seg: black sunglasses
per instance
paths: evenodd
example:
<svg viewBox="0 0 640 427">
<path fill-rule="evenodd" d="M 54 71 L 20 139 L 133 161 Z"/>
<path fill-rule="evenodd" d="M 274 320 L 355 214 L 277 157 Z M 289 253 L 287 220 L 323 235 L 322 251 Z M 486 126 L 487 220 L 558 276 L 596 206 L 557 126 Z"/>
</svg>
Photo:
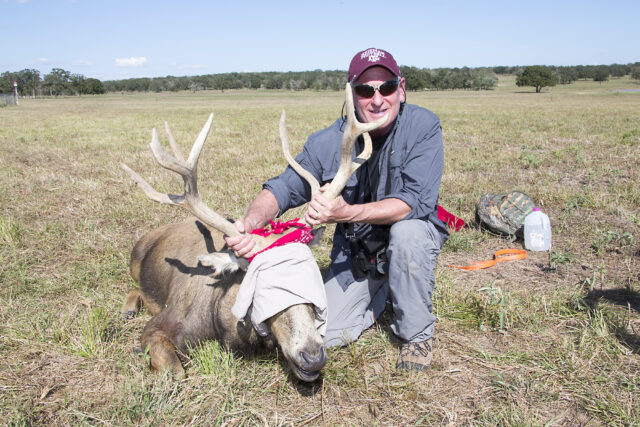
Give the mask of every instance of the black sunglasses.
<svg viewBox="0 0 640 427">
<path fill-rule="evenodd" d="M 367 84 L 358 84 L 353 86 L 355 93 L 359 96 L 363 98 L 372 98 L 375 94 L 375 92 L 377 89 L 382 96 L 388 96 L 394 93 L 398 88 L 401 82 L 400 78 L 396 78 L 374 86 Z"/>
</svg>

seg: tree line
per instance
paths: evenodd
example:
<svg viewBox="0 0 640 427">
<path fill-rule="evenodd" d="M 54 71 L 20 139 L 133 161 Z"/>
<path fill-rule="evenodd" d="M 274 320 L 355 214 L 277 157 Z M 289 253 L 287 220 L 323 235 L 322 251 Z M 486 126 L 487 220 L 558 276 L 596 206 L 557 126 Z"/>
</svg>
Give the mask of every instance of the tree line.
<svg viewBox="0 0 640 427">
<path fill-rule="evenodd" d="M 194 91 L 208 89 L 220 90 L 237 89 L 322 90 L 342 90 L 347 79 L 347 71 L 330 71 L 316 70 L 303 72 L 226 73 L 187 77 L 176 77 L 172 76 L 153 78 L 136 78 L 104 82 L 105 90 L 109 92 L 128 91 L 154 92 L 188 90 Z M 407 90 L 444 89 L 491 89 L 497 82 L 497 77 L 489 68 L 477 69 L 463 68 L 431 70 L 413 67 L 401 66 L 401 71 L 407 82 Z"/>
<path fill-rule="evenodd" d="M 640 80 L 640 62 L 625 64 L 595 65 L 559 66 L 538 66 L 550 71 L 555 77 L 556 82 L 562 84 L 570 84 L 578 80 L 591 80 L 599 82 L 605 81 L 612 77 L 622 77 L 629 74 L 632 78 Z M 527 67 L 519 66 L 498 66 L 492 68 L 496 74 L 504 74 L 521 75 Z"/>
<path fill-rule="evenodd" d="M 525 86 L 534 86 L 537 94 L 544 87 L 549 87 L 554 86 L 558 83 L 565 84 L 570 84 L 579 79 L 591 79 L 597 82 L 607 81 L 611 77 L 621 77 L 629 74 L 634 79 L 640 80 L 640 62 L 625 65 L 615 64 L 608 66 L 586 66 L 564 67 L 536 66 L 526 66 L 522 71 L 517 74 L 516 84 L 518 87 Z"/>
<path fill-rule="evenodd" d="M 342 90 L 347 79 L 347 72 L 342 70 L 291 72 L 227 73 L 177 77 L 173 76 L 101 81 L 55 67 L 51 72 L 42 76 L 38 70 L 26 69 L 15 72 L 6 71 L 0 75 L 0 93 L 13 93 L 13 82 L 17 81 L 19 96 L 49 96 L 99 94 L 110 92 L 149 92 L 245 89 L 316 90 Z M 472 90 L 490 90 L 497 84 L 499 74 L 516 74 L 520 82 L 519 86 L 535 86 L 538 92 L 538 84 L 530 84 L 530 72 L 524 72 L 534 66 L 503 66 L 472 68 L 467 67 L 430 69 L 407 66 L 401 66 L 401 71 L 406 80 L 406 87 L 408 91 L 465 89 Z M 611 77 L 619 77 L 630 74 L 632 78 L 640 79 L 640 61 L 633 64 L 619 64 L 588 66 L 536 66 L 538 71 L 544 70 L 545 80 L 541 87 L 559 84 L 569 84 L 580 79 L 592 79 L 596 81 L 604 81 Z"/>
<path fill-rule="evenodd" d="M 104 85 L 100 80 L 93 78 L 87 78 L 80 74 L 74 74 L 68 71 L 58 68 L 53 68 L 49 74 L 45 74 L 42 78 L 40 71 L 33 69 L 26 69 L 15 72 L 6 71 L 0 75 L 0 93 L 10 93 L 14 91 L 13 82 L 17 82 L 18 95 L 22 97 L 29 96 L 33 97 L 46 95 L 50 96 L 71 95 L 98 94 L 105 93 Z"/>
</svg>

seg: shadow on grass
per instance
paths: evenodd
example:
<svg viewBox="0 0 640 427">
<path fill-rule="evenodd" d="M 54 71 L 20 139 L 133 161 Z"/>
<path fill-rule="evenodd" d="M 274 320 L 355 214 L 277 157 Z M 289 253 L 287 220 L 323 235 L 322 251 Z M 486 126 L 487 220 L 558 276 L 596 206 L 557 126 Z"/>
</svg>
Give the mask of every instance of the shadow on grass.
<svg viewBox="0 0 640 427">
<path fill-rule="evenodd" d="M 634 310 L 638 313 L 640 313 L 640 292 L 626 289 L 607 289 L 599 290 L 595 289 L 588 292 L 586 296 L 587 302 L 597 302 L 601 300 L 605 300 L 614 304 L 620 306 Z"/>
<path fill-rule="evenodd" d="M 401 339 L 394 334 L 391 328 L 391 324 L 393 320 L 393 309 L 389 300 L 386 305 L 385 309 L 379 316 L 376 320 L 374 327 L 376 324 L 383 333 L 391 344 L 398 349 L 400 349 L 404 343 Z"/>
<path fill-rule="evenodd" d="M 289 377 L 289 382 L 291 386 L 295 388 L 300 395 L 306 397 L 310 397 L 322 394 L 323 382 L 323 377 L 322 372 L 319 378 L 312 382 L 305 382 L 299 379 L 292 374 Z"/>
<path fill-rule="evenodd" d="M 635 291 L 622 288 L 624 289 L 608 289 L 598 290 L 596 289 L 588 291 L 584 300 L 585 304 L 593 310 L 597 310 L 601 302 L 605 301 L 640 314 L 640 292 Z M 622 320 L 616 316 L 610 316 L 607 321 L 618 340 L 625 346 L 630 349 L 636 354 L 640 354 L 640 335 L 628 331 L 623 318 Z"/>
</svg>

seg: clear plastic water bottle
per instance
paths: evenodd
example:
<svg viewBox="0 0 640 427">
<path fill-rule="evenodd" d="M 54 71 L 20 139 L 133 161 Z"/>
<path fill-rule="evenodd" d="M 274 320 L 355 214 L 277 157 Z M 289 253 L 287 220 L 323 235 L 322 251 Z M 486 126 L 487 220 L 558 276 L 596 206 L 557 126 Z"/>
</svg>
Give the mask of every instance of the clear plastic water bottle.
<svg viewBox="0 0 640 427">
<path fill-rule="evenodd" d="M 527 215 L 524 221 L 524 229 L 525 249 L 532 251 L 546 251 L 550 250 L 552 237 L 549 217 L 541 211 L 539 207 L 535 207 L 531 213 Z"/>
</svg>

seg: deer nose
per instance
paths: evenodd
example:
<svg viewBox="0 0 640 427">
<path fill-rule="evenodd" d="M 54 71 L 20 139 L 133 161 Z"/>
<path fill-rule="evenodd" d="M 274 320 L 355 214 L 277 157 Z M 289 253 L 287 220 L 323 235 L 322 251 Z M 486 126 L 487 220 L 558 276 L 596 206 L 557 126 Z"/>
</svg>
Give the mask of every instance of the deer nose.
<svg viewBox="0 0 640 427">
<path fill-rule="evenodd" d="M 326 355 L 326 351 L 324 346 L 321 346 L 318 351 L 313 354 L 306 351 L 302 351 L 299 353 L 300 357 L 301 365 L 300 367 L 306 371 L 312 372 L 321 370 L 327 362 Z"/>
</svg>

